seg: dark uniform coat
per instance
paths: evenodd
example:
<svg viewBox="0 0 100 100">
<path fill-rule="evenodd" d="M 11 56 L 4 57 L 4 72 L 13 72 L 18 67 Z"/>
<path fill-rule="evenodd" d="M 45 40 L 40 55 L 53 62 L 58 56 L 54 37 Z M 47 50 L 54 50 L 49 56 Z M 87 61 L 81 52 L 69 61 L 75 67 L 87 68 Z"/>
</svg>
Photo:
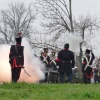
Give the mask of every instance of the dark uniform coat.
<svg viewBox="0 0 100 100">
<path fill-rule="evenodd" d="M 41 55 L 40 58 L 41 61 L 45 64 L 46 68 L 50 68 L 50 63 L 51 61 L 49 56 L 43 57 L 45 56 Z"/>
<path fill-rule="evenodd" d="M 57 59 L 59 63 L 58 66 L 59 64 L 59 72 L 64 72 L 68 74 L 72 74 L 72 68 L 74 68 L 75 63 L 74 56 L 73 52 L 69 50 L 65 49 L 66 50 L 61 50 L 58 55 L 58 58 Z"/>
<path fill-rule="evenodd" d="M 11 68 L 18 67 L 22 67 L 23 64 L 24 66 L 24 57 L 23 53 L 24 47 L 19 45 L 11 45 L 9 57 L 9 63 L 11 64 Z"/>
</svg>

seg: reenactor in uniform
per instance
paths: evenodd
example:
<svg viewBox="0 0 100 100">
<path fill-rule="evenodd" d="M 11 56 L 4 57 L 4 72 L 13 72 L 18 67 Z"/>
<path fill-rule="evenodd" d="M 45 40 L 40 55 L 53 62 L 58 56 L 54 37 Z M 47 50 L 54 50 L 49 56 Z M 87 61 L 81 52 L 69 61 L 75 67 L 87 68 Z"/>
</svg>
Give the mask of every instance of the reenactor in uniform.
<svg viewBox="0 0 100 100">
<path fill-rule="evenodd" d="M 86 49 L 85 56 L 83 59 L 82 66 L 82 68 L 83 80 L 85 84 L 90 83 L 91 83 L 91 79 L 93 76 L 93 72 L 92 65 L 93 61 L 95 58 L 94 54 L 93 54 L 92 50 Z"/>
<path fill-rule="evenodd" d="M 12 82 L 15 82 L 15 84 L 18 80 L 20 76 L 21 70 L 22 67 L 23 69 L 24 61 L 24 56 L 23 51 L 24 53 L 24 48 L 25 47 L 21 46 L 22 39 L 21 35 L 23 34 L 19 32 L 17 37 L 15 38 L 16 42 L 16 45 L 11 45 L 9 56 L 9 62 L 11 66 L 11 70 Z"/>
<path fill-rule="evenodd" d="M 53 49 L 51 52 L 50 58 L 51 60 L 51 64 L 49 65 L 51 65 L 49 73 L 49 82 L 52 83 L 58 83 L 58 68 L 56 60 L 57 56 L 56 58 L 56 50 Z"/>
<path fill-rule="evenodd" d="M 94 83 L 100 83 L 100 67 L 96 67 L 94 70 Z"/>
<path fill-rule="evenodd" d="M 58 71 L 59 71 L 60 78 L 60 82 L 63 83 L 64 81 L 64 74 L 68 75 L 67 76 L 66 82 L 68 82 L 72 83 L 73 76 L 72 73 L 72 67 L 73 69 L 75 64 L 74 53 L 73 52 L 69 50 L 69 45 L 67 42 L 64 46 L 64 50 L 61 50 L 58 54 L 58 56 L 56 60 L 58 63 L 59 67 Z"/>
<path fill-rule="evenodd" d="M 47 82 L 48 80 L 48 72 L 50 67 L 50 63 L 51 61 L 49 56 L 48 55 L 48 48 L 44 48 L 44 50 L 41 55 L 40 58 L 40 59 L 45 65 L 46 69 L 45 74 L 45 78 L 44 82 Z"/>
<path fill-rule="evenodd" d="M 51 61 L 51 70 L 57 70 L 57 66 L 56 59 L 57 58 L 56 55 L 56 50 L 52 50 L 50 57 Z"/>
</svg>

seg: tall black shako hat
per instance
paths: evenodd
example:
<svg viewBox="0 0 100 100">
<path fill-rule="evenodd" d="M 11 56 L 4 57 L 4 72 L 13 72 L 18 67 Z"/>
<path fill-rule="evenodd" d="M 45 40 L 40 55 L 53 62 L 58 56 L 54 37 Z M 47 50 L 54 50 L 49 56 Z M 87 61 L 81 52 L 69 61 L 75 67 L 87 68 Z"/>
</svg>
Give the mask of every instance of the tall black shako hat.
<svg viewBox="0 0 100 100">
<path fill-rule="evenodd" d="M 22 33 L 20 32 L 18 32 L 16 38 L 15 39 L 17 44 L 21 44 L 22 40 Z"/>
<path fill-rule="evenodd" d="M 46 48 L 43 48 L 44 52 L 47 52 L 48 54 L 48 48 L 44 47 Z"/>
<path fill-rule="evenodd" d="M 69 43 L 66 43 L 64 46 L 64 48 L 69 48 Z"/>
<path fill-rule="evenodd" d="M 92 50 L 86 49 L 85 53 L 86 51 L 86 54 L 90 54 L 90 51 Z"/>
</svg>

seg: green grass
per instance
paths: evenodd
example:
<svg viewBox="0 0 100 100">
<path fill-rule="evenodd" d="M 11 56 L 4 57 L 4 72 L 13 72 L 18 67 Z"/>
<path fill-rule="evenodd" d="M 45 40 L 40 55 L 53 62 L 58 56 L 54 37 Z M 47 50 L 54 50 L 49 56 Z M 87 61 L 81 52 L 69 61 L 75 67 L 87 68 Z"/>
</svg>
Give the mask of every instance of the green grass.
<svg viewBox="0 0 100 100">
<path fill-rule="evenodd" d="M 100 100 L 100 84 L 35 84 L 19 83 L 13 83 L 9 84 L 6 84 L 0 85 L 0 100 Z"/>
</svg>

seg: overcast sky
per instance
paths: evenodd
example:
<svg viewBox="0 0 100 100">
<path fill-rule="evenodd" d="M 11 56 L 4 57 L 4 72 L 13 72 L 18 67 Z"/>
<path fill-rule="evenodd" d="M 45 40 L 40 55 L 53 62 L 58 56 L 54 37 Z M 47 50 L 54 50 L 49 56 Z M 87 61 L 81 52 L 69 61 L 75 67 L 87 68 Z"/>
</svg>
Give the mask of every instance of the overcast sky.
<svg viewBox="0 0 100 100">
<path fill-rule="evenodd" d="M 84 16 L 88 14 L 86 13 L 90 13 L 90 15 L 94 16 L 92 17 L 98 16 L 100 19 L 100 0 L 72 0 L 72 10 L 73 16 L 78 17 L 80 15 L 84 15 Z M 8 3 L 9 5 L 12 1 L 13 3 L 16 2 L 20 2 L 18 1 L 23 2 L 25 3 L 25 5 L 31 4 L 29 3 L 36 1 L 34 0 L 0 0 L 0 10 L 5 9 L 8 7 Z"/>
<path fill-rule="evenodd" d="M 91 15 L 100 17 L 100 0 L 72 0 L 72 4 L 73 16 L 79 17 L 77 16 L 82 15 L 88 14 L 87 13 L 88 11 Z M 36 1 L 34 0 L 0 0 L 0 9 L 4 9 L 8 7 L 8 4 L 12 2 L 16 2 L 21 1 L 19 2 L 24 2 L 25 4 L 26 5 L 30 3 Z"/>
<path fill-rule="evenodd" d="M 77 16 L 81 14 L 82 15 L 87 14 L 88 11 L 91 15 L 95 16 L 99 16 L 100 18 L 100 0 L 72 0 L 72 3 L 73 15 Z"/>
</svg>

